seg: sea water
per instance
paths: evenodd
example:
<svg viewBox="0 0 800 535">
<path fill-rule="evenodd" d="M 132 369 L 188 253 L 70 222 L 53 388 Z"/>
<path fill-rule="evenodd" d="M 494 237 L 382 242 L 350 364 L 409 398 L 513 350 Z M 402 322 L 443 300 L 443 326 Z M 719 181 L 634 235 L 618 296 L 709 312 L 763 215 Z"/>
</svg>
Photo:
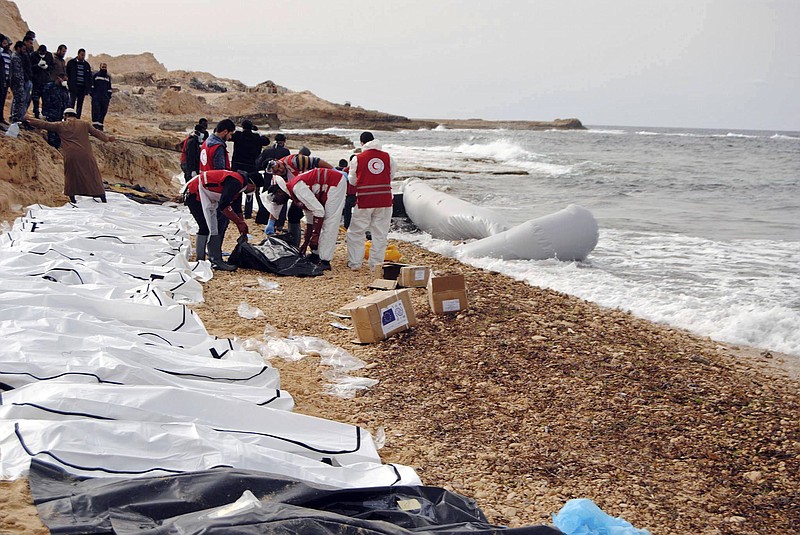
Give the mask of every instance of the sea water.
<svg viewBox="0 0 800 535">
<path fill-rule="evenodd" d="M 743 131 L 629 127 L 591 127 L 584 131 L 451 130 L 443 129 L 375 133 L 397 162 L 399 179 L 421 177 L 431 186 L 472 203 L 499 211 L 512 225 L 555 212 L 574 202 L 590 210 L 598 221 L 601 236 L 596 248 L 584 262 L 536 261 L 507 261 L 485 258 L 459 258 L 466 263 L 500 272 L 535 285 L 568 293 L 604 306 L 626 310 L 637 316 L 723 341 L 787 353 L 800 357 L 800 132 Z M 403 231 L 391 235 L 446 255 L 454 255 L 454 244 L 421 233 Z M 358 131 L 333 130 L 352 139 L 358 147 Z"/>
</svg>

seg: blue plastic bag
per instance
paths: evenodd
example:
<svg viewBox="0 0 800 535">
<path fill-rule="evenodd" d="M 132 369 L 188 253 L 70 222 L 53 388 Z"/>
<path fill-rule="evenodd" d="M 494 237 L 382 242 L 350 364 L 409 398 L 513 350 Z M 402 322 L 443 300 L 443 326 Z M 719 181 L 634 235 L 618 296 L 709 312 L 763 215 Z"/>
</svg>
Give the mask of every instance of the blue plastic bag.
<svg viewBox="0 0 800 535">
<path fill-rule="evenodd" d="M 570 499 L 553 518 L 554 525 L 567 535 L 650 535 L 649 531 L 635 528 L 628 522 L 620 518 L 612 517 L 601 510 L 591 499 Z"/>
</svg>

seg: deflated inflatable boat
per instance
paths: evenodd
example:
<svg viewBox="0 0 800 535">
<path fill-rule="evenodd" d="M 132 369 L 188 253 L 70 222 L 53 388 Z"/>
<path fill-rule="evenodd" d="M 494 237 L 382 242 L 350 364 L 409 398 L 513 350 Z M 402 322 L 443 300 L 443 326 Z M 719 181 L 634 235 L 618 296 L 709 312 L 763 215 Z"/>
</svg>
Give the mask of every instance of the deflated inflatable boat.
<svg viewBox="0 0 800 535">
<path fill-rule="evenodd" d="M 539 260 L 554 258 L 566 261 L 583 260 L 597 245 L 599 235 L 597 222 L 589 210 L 577 205 L 571 205 L 560 211 L 508 228 L 500 214 L 435 190 L 419 179 L 411 179 L 404 184 L 403 201 L 407 215 L 416 226 L 436 238 L 451 240 L 476 240 L 456 247 L 457 254 L 472 257 L 490 257 L 508 260 L 518 259 Z"/>
</svg>

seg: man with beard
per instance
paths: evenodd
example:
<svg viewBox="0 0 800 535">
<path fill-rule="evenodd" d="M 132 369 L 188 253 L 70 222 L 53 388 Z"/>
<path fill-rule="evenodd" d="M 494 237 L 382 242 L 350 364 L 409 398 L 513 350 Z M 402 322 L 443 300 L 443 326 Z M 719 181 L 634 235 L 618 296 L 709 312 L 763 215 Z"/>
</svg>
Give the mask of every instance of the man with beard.
<svg viewBox="0 0 800 535">
<path fill-rule="evenodd" d="M 68 82 L 71 99 L 71 107 L 75 108 L 79 119 L 82 112 L 82 108 L 85 96 L 90 93 L 92 84 L 92 73 L 90 64 L 85 59 L 86 53 L 84 48 L 78 49 L 78 55 L 67 62 L 66 67 L 68 78 Z"/>
</svg>

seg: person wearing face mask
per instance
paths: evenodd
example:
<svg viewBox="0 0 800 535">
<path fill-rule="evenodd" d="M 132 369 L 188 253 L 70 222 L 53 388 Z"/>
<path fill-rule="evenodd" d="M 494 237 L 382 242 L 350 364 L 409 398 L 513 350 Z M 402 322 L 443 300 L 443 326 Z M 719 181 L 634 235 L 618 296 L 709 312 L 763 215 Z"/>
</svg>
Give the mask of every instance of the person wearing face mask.
<svg viewBox="0 0 800 535">
<path fill-rule="evenodd" d="M 67 87 L 66 73 L 61 73 L 56 76 L 56 80 L 47 82 L 42 89 L 42 114 L 45 120 L 49 122 L 58 122 L 62 120 L 65 109 L 69 108 L 70 100 L 70 96 Z M 61 144 L 60 134 L 54 131 L 48 131 L 48 143 L 55 148 L 60 148 Z"/>
<path fill-rule="evenodd" d="M 53 57 L 45 45 L 40 45 L 37 50 L 30 54 L 30 59 L 32 71 L 32 91 L 31 95 L 34 117 L 39 119 L 40 115 L 40 104 L 42 96 L 42 91 L 46 83 L 52 80 L 50 74 L 53 63 Z"/>
<path fill-rule="evenodd" d="M 92 98 L 92 116 L 93 126 L 99 130 L 104 130 L 104 122 L 112 95 L 112 82 L 107 70 L 107 63 L 100 63 L 100 70 L 95 73 L 93 77 Z"/>
</svg>

